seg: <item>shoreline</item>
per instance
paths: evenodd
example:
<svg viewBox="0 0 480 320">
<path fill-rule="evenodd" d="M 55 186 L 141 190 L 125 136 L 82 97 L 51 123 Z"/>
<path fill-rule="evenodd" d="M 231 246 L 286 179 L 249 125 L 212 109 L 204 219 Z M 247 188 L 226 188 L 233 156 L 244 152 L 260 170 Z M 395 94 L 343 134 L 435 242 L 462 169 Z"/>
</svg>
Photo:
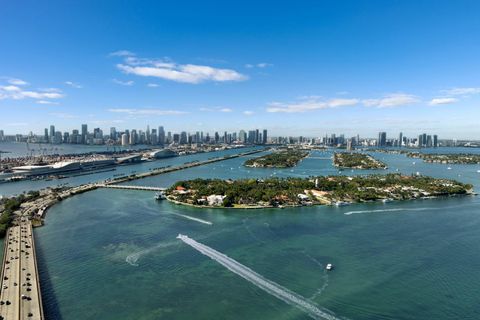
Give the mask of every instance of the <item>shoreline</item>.
<svg viewBox="0 0 480 320">
<path fill-rule="evenodd" d="M 350 202 L 340 200 L 340 201 L 333 201 L 329 204 L 325 203 L 313 203 L 309 205 L 296 204 L 296 205 L 288 204 L 290 205 L 274 206 L 270 205 L 266 206 L 259 205 L 253 206 L 235 206 L 229 207 L 217 206 L 199 205 L 183 202 L 177 200 L 171 199 L 167 196 L 166 200 L 174 204 L 178 205 L 185 206 L 202 209 L 222 209 L 245 210 L 274 209 L 298 208 L 301 207 L 327 206 L 332 207 L 337 206 L 337 207 L 353 205 L 358 204 L 379 203 L 402 202 L 407 202 L 417 200 L 424 200 L 439 199 L 453 197 L 458 197 L 477 196 L 478 194 L 472 191 L 465 194 L 451 194 L 447 195 L 427 196 L 417 198 L 405 199 L 401 200 L 395 199 L 384 199 Z M 339 202 L 342 204 L 335 205 Z"/>
</svg>

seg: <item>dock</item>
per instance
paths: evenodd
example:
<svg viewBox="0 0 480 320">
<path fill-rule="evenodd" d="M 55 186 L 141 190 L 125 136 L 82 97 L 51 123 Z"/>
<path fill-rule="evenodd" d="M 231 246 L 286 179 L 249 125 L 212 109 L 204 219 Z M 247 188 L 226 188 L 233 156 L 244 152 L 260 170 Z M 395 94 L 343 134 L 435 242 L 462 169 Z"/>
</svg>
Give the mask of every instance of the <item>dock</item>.
<svg viewBox="0 0 480 320">
<path fill-rule="evenodd" d="M 0 290 L 0 320 L 22 320 L 26 319 L 39 320 L 43 320 L 44 318 L 36 257 L 35 246 L 32 229 L 31 221 L 22 218 L 19 225 L 9 228 L 5 239 L 4 256 L 2 266 L 2 284 Z"/>
</svg>

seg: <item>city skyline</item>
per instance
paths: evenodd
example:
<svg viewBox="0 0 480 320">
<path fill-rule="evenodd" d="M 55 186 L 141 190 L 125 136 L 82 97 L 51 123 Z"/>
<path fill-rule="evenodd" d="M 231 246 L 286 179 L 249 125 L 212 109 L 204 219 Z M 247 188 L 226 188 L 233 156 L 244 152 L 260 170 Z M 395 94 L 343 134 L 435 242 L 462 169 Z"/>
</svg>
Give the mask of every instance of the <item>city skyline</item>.
<svg viewBox="0 0 480 320">
<path fill-rule="evenodd" d="M 303 136 L 322 136 L 327 132 L 343 132 L 348 135 L 376 136 L 379 130 L 413 135 L 426 131 L 451 139 L 480 139 L 480 129 L 477 124 L 480 117 L 480 84 L 476 76 L 480 70 L 477 59 L 480 49 L 476 40 L 480 29 L 476 13 L 480 7 L 477 2 L 439 3 L 435 1 L 349 4 L 308 2 L 305 6 L 271 5 L 267 3 L 255 3 L 255 10 L 249 12 L 245 4 L 239 7 L 213 2 L 206 4 L 187 3 L 190 13 L 180 10 L 179 4 L 157 4 L 152 2 L 144 6 L 141 23 L 131 14 L 136 8 L 134 3 L 106 1 L 98 8 L 97 3 L 89 1 L 74 4 L 57 1 L 44 10 L 41 3 L 31 2 L 28 7 L 18 3 L 7 3 L 0 14 L 0 37 L 6 49 L 1 52 L 0 96 L 1 128 L 8 134 L 42 131 L 46 124 L 56 122 L 59 129 L 65 132 L 80 122 L 93 127 L 145 127 L 147 123 L 162 123 L 177 131 L 231 131 L 237 128 L 267 128 L 272 135 L 285 136 L 294 131 Z M 90 22 L 78 29 L 79 20 Z"/>
</svg>

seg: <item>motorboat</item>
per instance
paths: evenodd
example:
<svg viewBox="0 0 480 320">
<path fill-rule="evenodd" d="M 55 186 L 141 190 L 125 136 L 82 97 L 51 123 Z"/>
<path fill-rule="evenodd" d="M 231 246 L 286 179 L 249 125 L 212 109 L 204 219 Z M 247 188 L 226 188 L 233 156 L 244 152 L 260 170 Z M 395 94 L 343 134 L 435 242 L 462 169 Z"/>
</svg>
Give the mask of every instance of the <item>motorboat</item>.
<svg viewBox="0 0 480 320">
<path fill-rule="evenodd" d="M 332 271 L 334 268 L 333 264 L 330 263 L 326 265 L 325 269 L 328 271 Z"/>
<path fill-rule="evenodd" d="M 165 193 L 161 192 L 157 192 L 155 195 L 155 200 L 165 200 L 166 198 Z"/>
</svg>

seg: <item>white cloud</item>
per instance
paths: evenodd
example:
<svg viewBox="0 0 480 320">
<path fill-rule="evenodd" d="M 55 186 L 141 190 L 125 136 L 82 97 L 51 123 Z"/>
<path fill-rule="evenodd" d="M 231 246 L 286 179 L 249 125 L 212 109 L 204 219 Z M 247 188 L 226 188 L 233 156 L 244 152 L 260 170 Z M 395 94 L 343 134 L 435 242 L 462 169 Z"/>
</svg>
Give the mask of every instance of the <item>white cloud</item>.
<svg viewBox="0 0 480 320">
<path fill-rule="evenodd" d="M 124 57 L 124 63 L 117 64 L 118 69 L 127 74 L 133 74 L 139 76 L 150 77 L 154 77 L 178 82 L 196 84 L 208 81 L 218 82 L 235 81 L 245 81 L 248 77 L 234 70 L 230 69 L 217 68 L 203 65 L 187 64 L 178 64 L 167 59 L 150 59 L 138 58 L 134 55 L 116 54 Z"/>
<path fill-rule="evenodd" d="M 222 112 L 226 113 L 233 112 L 233 109 L 226 107 L 203 107 L 198 109 L 201 111 L 206 112 Z"/>
<path fill-rule="evenodd" d="M 24 98 L 25 97 L 36 99 L 58 99 L 63 97 L 64 95 L 60 93 L 56 92 L 44 92 L 26 91 L 22 91 L 21 94 Z"/>
<path fill-rule="evenodd" d="M 252 111 L 247 110 L 242 112 L 244 113 L 242 114 L 249 116 L 254 114 L 254 112 Z"/>
<path fill-rule="evenodd" d="M 478 87 L 459 87 L 455 88 L 452 88 L 447 90 L 443 90 L 442 93 L 444 93 L 447 95 L 468 95 L 479 94 L 480 92 L 480 88 Z"/>
<path fill-rule="evenodd" d="M 40 89 L 38 91 L 24 90 L 17 86 L 11 85 L 5 86 L 0 86 L 0 99 L 8 99 L 21 100 L 27 98 L 37 99 L 41 100 L 52 99 L 56 99 L 63 98 L 64 94 L 59 90 L 54 88 Z"/>
<path fill-rule="evenodd" d="M 52 105 L 58 105 L 58 102 L 51 101 L 45 100 L 40 100 L 36 101 L 37 104 Z"/>
<path fill-rule="evenodd" d="M 113 82 L 120 85 L 127 86 L 132 86 L 134 83 L 135 82 L 131 80 L 127 81 L 124 81 L 116 79 L 112 79 Z"/>
<path fill-rule="evenodd" d="M 381 98 L 377 99 L 366 99 L 361 102 L 368 107 L 372 107 L 385 108 L 394 107 L 413 104 L 420 101 L 416 96 L 408 94 L 400 93 L 396 93 L 392 94 L 388 94 Z"/>
<path fill-rule="evenodd" d="M 11 92 L 20 91 L 22 90 L 18 87 L 13 85 L 9 85 L 7 86 L 0 86 L 0 90 Z"/>
<path fill-rule="evenodd" d="M 433 98 L 429 103 L 429 105 L 435 106 L 436 105 L 450 104 L 454 103 L 458 101 L 458 99 L 451 97 L 441 97 L 439 98 Z"/>
<path fill-rule="evenodd" d="M 70 81 L 66 81 L 65 84 L 71 87 L 78 89 L 82 88 L 83 86 L 77 83 Z"/>
<path fill-rule="evenodd" d="M 328 105 L 333 108 L 335 107 L 350 106 L 355 105 L 359 103 L 359 100 L 357 99 L 346 99 L 336 98 L 328 101 Z"/>
<path fill-rule="evenodd" d="M 245 67 L 250 69 L 255 68 L 262 68 L 271 67 L 274 65 L 269 63 L 263 62 L 262 63 L 252 64 L 245 64 Z"/>
<path fill-rule="evenodd" d="M 109 56 L 118 56 L 122 57 L 129 56 L 134 56 L 135 54 L 127 50 L 118 50 L 120 51 L 116 51 L 109 54 Z"/>
<path fill-rule="evenodd" d="M 9 82 L 10 84 L 19 86 L 28 85 L 28 82 L 24 81 L 20 79 L 18 79 L 12 78 L 8 80 L 8 84 Z"/>
<path fill-rule="evenodd" d="M 149 83 L 148 82 L 147 87 L 155 88 L 160 86 L 159 85 L 155 83 Z"/>
<path fill-rule="evenodd" d="M 132 108 L 111 108 L 107 110 L 110 112 L 117 113 L 121 113 L 131 115 L 152 115 L 156 116 L 165 115 L 180 115 L 185 114 L 188 112 L 173 110 L 168 110 L 144 108 L 140 109 Z"/>
<path fill-rule="evenodd" d="M 316 110 L 334 108 L 346 106 L 352 106 L 358 104 L 359 100 L 357 99 L 337 99 L 323 100 L 318 97 L 306 97 L 306 99 L 301 100 L 297 102 L 291 103 L 286 103 L 274 102 L 270 103 L 267 108 L 267 112 L 276 113 L 282 112 L 285 113 L 299 113 Z"/>
</svg>

